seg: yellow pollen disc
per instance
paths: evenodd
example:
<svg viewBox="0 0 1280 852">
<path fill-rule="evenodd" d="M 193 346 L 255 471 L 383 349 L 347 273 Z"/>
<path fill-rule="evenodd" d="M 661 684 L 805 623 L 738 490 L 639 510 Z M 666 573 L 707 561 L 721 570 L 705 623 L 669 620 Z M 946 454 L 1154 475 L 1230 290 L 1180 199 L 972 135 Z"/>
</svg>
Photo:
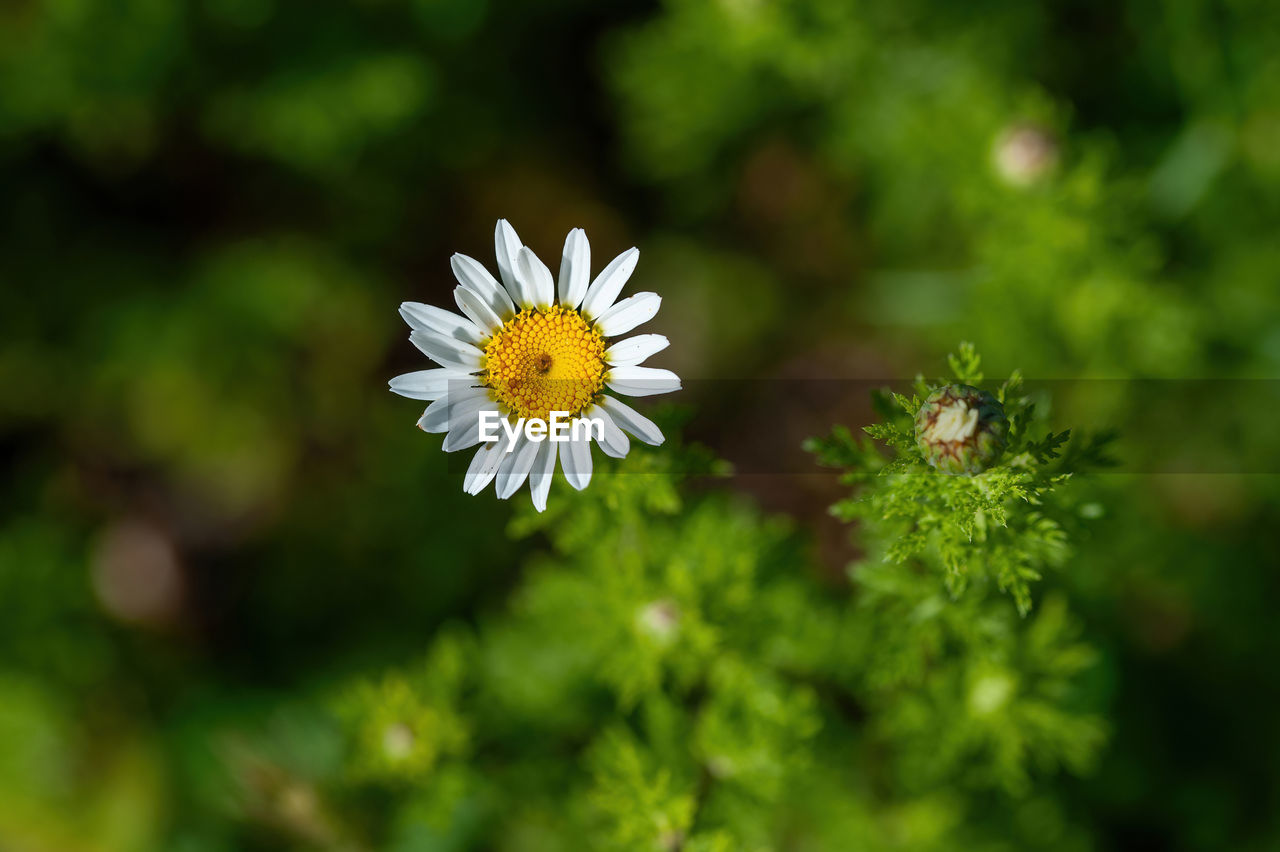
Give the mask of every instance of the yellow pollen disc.
<svg viewBox="0 0 1280 852">
<path fill-rule="evenodd" d="M 575 310 L 556 305 L 545 310 L 533 309 L 523 310 L 504 324 L 485 347 L 483 377 L 501 404 L 518 417 L 549 419 L 550 411 L 563 411 L 575 416 L 589 406 L 604 386 L 604 338 Z"/>
</svg>

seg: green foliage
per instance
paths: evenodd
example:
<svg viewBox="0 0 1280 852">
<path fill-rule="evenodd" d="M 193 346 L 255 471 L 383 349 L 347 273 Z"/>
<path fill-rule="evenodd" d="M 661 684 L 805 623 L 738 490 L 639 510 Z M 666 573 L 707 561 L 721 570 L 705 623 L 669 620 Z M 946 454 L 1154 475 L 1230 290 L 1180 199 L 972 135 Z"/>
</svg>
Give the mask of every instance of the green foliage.
<svg viewBox="0 0 1280 852">
<path fill-rule="evenodd" d="M 976 475 L 948 475 L 931 469 L 916 444 L 914 419 L 924 397 L 948 381 L 942 378 L 931 386 L 919 378 L 913 397 L 891 392 L 878 400 L 885 421 L 865 428 L 867 434 L 891 448 L 892 457 L 883 460 L 868 443 L 855 441 L 847 430 L 836 430 L 830 437 L 807 445 L 825 465 L 847 468 L 843 481 L 854 486 L 854 495 L 835 504 L 831 512 L 846 522 L 857 521 L 871 551 L 898 564 L 918 564 L 941 573 L 952 595 L 959 597 L 970 583 L 992 583 L 1012 595 L 1024 615 L 1031 607 L 1031 583 L 1041 578 L 1045 569 L 1061 565 L 1070 553 L 1061 515 L 1071 510 L 1058 493 L 1073 473 L 1104 462 L 1105 441 L 1093 440 L 1064 452 L 1071 433 L 1048 431 L 1030 396 L 1022 393 L 1022 377 L 1015 372 L 995 393 L 1010 421 L 1005 453 L 996 465 Z M 971 384 L 982 382 L 981 360 L 972 344 L 964 344 L 948 360 L 956 381 Z"/>
<path fill-rule="evenodd" d="M 1093 440 L 1081 452 L 1059 452 L 1069 434 L 1049 432 L 1022 391 L 1021 378 L 1015 373 L 995 394 L 1012 420 L 1007 453 L 994 467 L 976 475 L 946 475 L 929 467 L 915 443 L 914 418 L 923 398 L 949 378 L 929 384 L 918 378 L 913 396 L 892 393 L 878 394 L 877 407 L 885 420 L 864 430 L 890 447 L 891 457 L 883 457 L 870 442 L 838 427 L 829 438 L 807 443 L 822 465 L 846 468 L 841 481 L 854 486 L 854 494 L 831 507 L 840 520 L 853 521 L 865 556 L 850 569 L 857 592 L 857 617 L 850 624 L 851 670 L 871 709 L 874 735 L 896 750 L 899 782 L 917 791 L 947 782 L 1026 793 L 1034 771 L 1064 766 L 1074 772 L 1087 772 L 1106 739 L 1107 725 L 1086 697 L 1085 686 L 1093 676 L 1097 652 L 1079 638 L 1079 628 L 1059 593 L 1031 618 L 1031 585 L 1047 567 L 1063 565 L 1072 552 L 1067 529 L 1076 527 L 1067 482 L 1073 472 L 1102 460 L 1103 444 Z M 948 360 L 956 382 L 982 382 L 981 360 L 972 344 L 964 344 Z M 1012 594 L 1016 610 L 996 590 Z"/>
<path fill-rule="evenodd" d="M 473 838 L 495 843 L 534 832 L 550 834 L 539 848 L 744 848 L 730 842 L 777 831 L 775 806 L 809 767 L 804 757 L 822 724 L 816 686 L 807 682 L 832 661 L 838 615 L 794 569 L 799 552 L 786 524 L 763 519 L 736 501 L 713 495 L 689 502 L 680 496 L 674 469 L 700 466 L 698 451 L 653 453 L 634 448 L 624 471 L 598 470 L 587 493 L 556 493 L 547 513 L 521 512 L 513 526 L 521 534 L 544 532 L 556 553 L 534 559 L 508 608 L 481 621 L 470 641 L 453 634 L 440 638 L 420 675 L 400 673 L 355 685 L 340 706 L 350 730 L 350 784 L 409 780 L 429 787 L 472 748 L 485 780 L 474 776 L 456 795 L 485 802 L 487 827 Z M 745 834 L 735 814 L 748 801 L 761 810 L 760 824 Z"/>
<path fill-rule="evenodd" d="M 338 713 L 352 724 L 353 733 L 350 756 L 351 776 L 357 779 L 378 781 L 415 782 L 428 778 L 442 761 L 464 755 L 470 740 L 467 722 L 456 710 L 468 660 L 465 639 L 445 635 L 436 640 L 429 657 L 420 671 L 388 673 L 379 681 L 361 683 L 338 703 Z"/>
<path fill-rule="evenodd" d="M 876 735 L 898 751 L 897 773 L 910 790 L 953 782 L 980 788 L 996 786 L 1019 794 L 1029 791 L 1034 773 L 1045 773 L 1060 765 L 1080 774 L 1091 769 L 1106 739 L 1107 725 L 1087 697 L 1087 687 L 1095 676 L 1096 650 L 1079 638 L 1079 627 L 1068 614 L 1063 597 L 1054 595 L 1030 617 L 1019 617 L 1003 598 L 971 591 L 957 602 L 942 594 L 934 577 L 891 564 L 861 562 L 852 572 L 859 589 L 859 618 L 852 630 L 852 647 L 861 649 L 858 680 L 867 693 Z"/>
<path fill-rule="evenodd" d="M 225 140 L 228 145 L 272 157 L 291 167 L 324 172 L 350 163 L 368 142 L 403 128 L 423 109 L 431 94 L 431 69 L 418 56 L 386 54 L 343 68 L 327 67 L 301 75 L 294 69 L 265 84 L 226 94 L 210 108 L 207 124 L 211 135 Z"/>
<path fill-rule="evenodd" d="M 672 849 L 682 847 L 693 821 L 697 802 L 688 783 L 675 790 L 669 771 L 652 765 L 653 757 L 623 730 L 606 733 L 590 755 L 593 787 L 588 796 L 589 805 L 611 843 L 622 849 Z"/>
</svg>

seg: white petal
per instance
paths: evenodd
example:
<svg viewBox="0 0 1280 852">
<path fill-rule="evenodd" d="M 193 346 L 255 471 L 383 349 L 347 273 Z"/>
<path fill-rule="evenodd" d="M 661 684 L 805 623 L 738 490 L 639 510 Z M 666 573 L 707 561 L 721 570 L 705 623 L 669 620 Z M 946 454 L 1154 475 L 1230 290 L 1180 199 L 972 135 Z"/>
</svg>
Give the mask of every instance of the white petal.
<svg viewBox="0 0 1280 852">
<path fill-rule="evenodd" d="M 617 302 L 607 311 L 599 317 L 597 324 L 602 334 L 607 337 L 624 334 L 653 318 L 659 310 L 661 298 L 657 293 L 643 292 Z"/>
<path fill-rule="evenodd" d="M 495 248 L 501 280 L 514 304 L 518 307 L 522 305 L 521 289 L 515 273 L 517 258 L 522 245 L 513 227 L 504 219 L 498 221 L 495 232 Z"/>
<path fill-rule="evenodd" d="M 449 401 L 447 396 L 443 396 L 429 405 L 417 422 L 417 427 L 428 433 L 439 433 L 446 432 L 448 428 L 447 421 L 447 416 Z"/>
<path fill-rule="evenodd" d="M 630 448 L 630 442 L 627 436 L 619 427 L 612 417 L 600 405 L 596 405 L 583 414 L 586 418 L 599 421 L 603 427 L 603 437 L 597 440 L 597 442 L 605 454 L 614 458 L 625 458 Z"/>
<path fill-rule="evenodd" d="M 657 334 L 641 334 L 621 341 L 609 347 L 604 354 L 606 362 L 615 366 L 631 366 L 638 365 L 652 355 L 668 347 L 670 342 L 665 336 Z"/>
<path fill-rule="evenodd" d="M 538 512 L 545 511 L 550 487 L 556 465 L 558 444 L 549 440 L 540 441 L 534 464 L 529 476 L 530 488 L 533 505 Z"/>
<path fill-rule="evenodd" d="M 669 370 L 639 366 L 618 366 L 610 369 L 606 381 L 608 387 L 620 393 L 631 396 L 645 396 L 672 392 L 681 388 L 680 378 Z"/>
<path fill-rule="evenodd" d="M 560 443 L 563 449 L 562 462 L 566 479 L 573 488 L 580 491 L 586 488 L 590 481 L 592 473 L 592 462 L 590 450 L 590 441 L 584 437 Z"/>
<path fill-rule="evenodd" d="M 503 323 L 497 314 L 476 294 L 465 287 L 460 285 L 454 289 L 454 297 L 459 307 L 467 317 L 488 335 L 492 335 L 502 327 Z"/>
<path fill-rule="evenodd" d="M 389 387 L 395 393 L 408 398 L 423 400 L 434 400 L 447 393 L 451 382 L 457 382 L 459 388 L 463 387 L 462 382 L 473 383 L 475 378 L 457 371 L 445 368 L 438 368 L 404 374 L 395 377 L 389 381 Z"/>
<path fill-rule="evenodd" d="M 570 231 L 564 246 L 558 284 L 559 301 L 564 307 L 577 308 L 586 294 L 590 279 L 590 246 L 584 230 L 579 228 Z"/>
<path fill-rule="evenodd" d="M 549 308 L 555 299 L 555 286 L 549 269 L 527 246 L 520 250 L 517 261 L 516 274 L 521 281 L 523 292 L 532 301 L 524 307 Z"/>
<path fill-rule="evenodd" d="M 466 372 L 474 372 L 480 370 L 482 353 L 475 346 L 430 330 L 414 330 L 410 337 L 411 342 L 430 358 L 443 366 Z"/>
<path fill-rule="evenodd" d="M 466 255 L 456 254 L 451 259 L 451 267 L 459 283 L 480 297 L 494 313 L 505 320 L 515 313 L 514 306 L 508 294 L 501 284 L 494 278 L 482 264 Z"/>
<path fill-rule="evenodd" d="M 645 443 L 655 446 L 662 444 L 665 439 L 660 429 L 650 420 L 637 412 L 632 408 L 624 403 L 612 397 L 606 395 L 601 397 L 601 407 L 608 411 L 620 427 Z"/>
<path fill-rule="evenodd" d="M 500 414 L 496 404 L 491 402 L 477 410 L 466 410 L 451 418 L 449 430 L 442 444 L 443 452 L 453 452 L 475 446 L 481 443 L 479 423 L 480 414 L 485 411 L 491 411 L 496 414 Z"/>
<path fill-rule="evenodd" d="M 611 307 L 635 268 L 638 261 L 639 251 L 635 248 L 631 248 L 617 257 L 604 269 L 590 286 L 582 303 L 582 312 L 590 318 L 598 317 Z"/>
<path fill-rule="evenodd" d="M 456 389 L 430 404 L 418 422 L 419 429 L 431 433 L 447 432 L 491 403 L 487 389 L 477 388 L 468 388 L 460 391 Z"/>
<path fill-rule="evenodd" d="M 398 311 L 414 331 L 434 331 L 446 337 L 471 343 L 478 343 L 485 338 L 486 334 L 467 318 L 438 307 L 415 302 L 403 302 Z"/>
<path fill-rule="evenodd" d="M 551 443 L 545 440 L 541 442 L 530 441 L 522 435 L 518 440 L 517 447 L 506 456 L 498 472 L 496 486 L 499 499 L 507 499 L 518 490 L 532 470 L 540 443 Z"/>
<path fill-rule="evenodd" d="M 499 466 L 504 457 L 503 450 L 504 444 L 500 441 L 494 441 L 481 447 L 474 455 L 464 479 L 463 489 L 467 494 L 475 495 L 481 492 L 495 476 Z"/>
</svg>

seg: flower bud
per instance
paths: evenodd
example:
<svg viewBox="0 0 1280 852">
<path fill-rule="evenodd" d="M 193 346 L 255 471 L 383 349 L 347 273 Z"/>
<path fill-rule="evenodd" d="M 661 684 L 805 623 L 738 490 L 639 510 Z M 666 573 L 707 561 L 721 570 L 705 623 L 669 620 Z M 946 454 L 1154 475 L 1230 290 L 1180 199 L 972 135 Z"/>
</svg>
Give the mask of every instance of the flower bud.
<svg viewBox="0 0 1280 852">
<path fill-rule="evenodd" d="M 961 384 L 951 384 L 934 391 L 925 401 L 916 415 L 915 428 L 917 443 L 929 464 L 944 473 L 979 473 L 991 466 L 1002 454 L 1008 429 L 1008 422 L 1001 404 L 990 394 L 972 386 Z"/>
<path fill-rule="evenodd" d="M 643 632 L 661 644 L 666 644 L 674 639 L 679 627 L 681 613 L 679 607 L 674 601 L 667 599 L 661 599 L 652 602 L 642 608 L 637 615 L 637 621 Z"/>
<path fill-rule="evenodd" d="M 1059 160 L 1059 143 L 1051 131 L 1038 125 L 1029 123 L 1019 123 L 1006 128 L 995 141 L 992 152 L 993 163 L 998 176 L 1011 186 L 1026 187 L 1036 183 L 1053 171 Z"/>
</svg>

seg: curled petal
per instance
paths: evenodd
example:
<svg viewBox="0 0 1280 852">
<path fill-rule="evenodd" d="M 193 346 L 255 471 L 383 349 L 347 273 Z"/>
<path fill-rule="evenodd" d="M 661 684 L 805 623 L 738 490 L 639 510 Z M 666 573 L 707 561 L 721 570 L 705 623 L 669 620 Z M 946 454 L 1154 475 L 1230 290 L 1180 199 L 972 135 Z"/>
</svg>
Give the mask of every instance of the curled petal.
<svg viewBox="0 0 1280 852">
<path fill-rule="evenodd" d="M 501 319 L 489 306 L 483 299 L 465 287 L 460 285 L 454 289 L 455 300 L 461 310 L 474 324 L 488 335 L 492 335 L 502 327 L 503 323 Z"/>
<path fill-rule="evenodd" d="M 514 307 L 509 295 L 500 283 L 477 261 L 463 254 L 455 254 L 451 259 L 451 267 L 459 283 L 482 299 L 494 313 L 505 320 L 514 314 Z"/>
<path fill-rule="evenodd" d="M 573 488 L 580 491 L 586 488 L 590 481 L 592 473 L 592 462 L 590 450 L 590 442 L 584 435 L 576 439 L 572 439 L 561 443 L 563 449 L 562 462 L 566 479 Z"/>
<path fill-rule="evenodd" d="M 640 364 L 653 354 L 663 350 L 669 346 L 669 341 L 665 336 L 657 334 L 641 334 L 622 340 L 608 348 L 605 353 L 606 362 L 615 366 L 634 366 Z"/>
<path fill-rule="evenodd" d="M 640 414 L 626 404 L 612 397 L 604 396 L 601 399 L 601 407 L 608 411 L 620 427 L 645 443 L 655 446 L 662 444 L 665 439 L 660 429 L 651 420 Z"/>
<path fill-rule="evenodd" d="M 478 387 L 458 392 L 450 393 L 438 399 L 428 407 L 418 422 L 418 426 L 424 431 L 431 433 L 447 432 L 475 418 L 480 410 L 492 404 L 487 391 Z"/>
<path fill-rule="evenodd" d="M 590 279 L 590 246 L 584 230 L 578 228 L 570 231 L 566 239 L 562 257 L 558 286 L 559 301 L 562 305 L 569 308 L 578 308 L 586 294 Z"/>
<path fill-rule="evenodd" d="M 549 440 L 545 440 L 539 443 L 539 447 L 529 479 L 532 502 L 537 512 L 545 511 L 550 487 L 556 464 L 558 443 Z"/>
<path fill-rule="evenodd" d="M 582 303 L 582 312 L 589 318 L 599 317 L 612 306 L 638 263 L 639 250 L 634 247 L 617 256 L 597 277 L 588 289 Z"/>
<path fill-rule="evenodd" d="M 408 398 L 423 400 L 435 400 L 447 393 L 451 383 L 458 383 L 456 387 L 464 387 L 463 383 L 470 383 L 474 381 L 472 377 L 458 371 L 446 368 L 438 368 L 413 372 L 394 377 L 389 382 L 390 389 L 395 393 Z"/>
<path fill-rule="evenodd" d="M 410 337 L 411 342 L 430 358 L 445 367 L 468 373 L 479 371 L 481 364 L 482 352 L 473 345 L 428 330 L 414 330 Z"/>
<path fill-rule="evenodd" d="M 525 247 L 520 250 L 517 261 L 516 275 L 521 282 L 521 286 L 526 298 L 532 300 L 525 307 L 549 308 L 555 299 L 555 287 L 550 271 L 529 248 Z"/>
<path fill-rule="evenodd" d="M 449 430 L 442 445 L 442 449 L 446 452 L 452 452 L 472 447 L 482 443 L 480 431 L 480 416 L 486 412 L 490 412 L 496 415 L 501 415 L 495 403 L 489 401 L 477 411 L 467 411 L 461 416 L 451 421 Z"/>
<path fill-rule="evenodd" d="M 589 419 L 599 421 L 603 428 L 603 434 L 598 438 L 597 442 L 605 454 L 614 458 L 625 458 L 630 448 L 630 442 L 627 436 L 605 409 L 596 404 L 583 415 Z"/>
<path fill-rule="evenodd" d="M 597 323 L 603 336 L 610 337 L 626 333 L 656 316 L 661 304 L 661 297 L 651 292 L 643 292 L 617 302 L 598 319 Z"/>
<path fill-rule="evenodd" d="M 482 341 L 486 334 L 467 318 L 438 307 L 415 302 L 403 302 L 399 310 L 401 315 L 414 331 L 431 331 L 450 338 L 473 344 Z"/>
<path fill-rule="evenodd" d="M 522 245 L 513 227 L 504 219 L 498 221 L 495 231 L 495 249 L 501 280 L 511 299 L 517 307 L 525 306 L 520 286 L 515 273 L 517 258 Z"/>
<path fill-rule="evenodd" d="M 678 376 L 669 370 L 639 366 L 619 366 L 611 369 L 606 380 L 608 387 L 620 393 L 631 396 L 645 396 L 672 392 L 681 388 L 681 382 Z"/>
<path fill-rule="evenodd" d="M 549 441 L 535 442 L 521 436 L 515 449 L 508 453 L 498 471 L 496 486 L 498 498 L 506 500 L 519 489 L 533 468 L 540 443 L 550 443 Z"/>
<path fill-rule="evenodd" d="M 504 457 L 503 446 L 500 440 L 483 445 L 474 455 L 464 479 L 463 489 L 465 493 L 472 495 L 479 494 L 493 479 Z"/>
</svg>

